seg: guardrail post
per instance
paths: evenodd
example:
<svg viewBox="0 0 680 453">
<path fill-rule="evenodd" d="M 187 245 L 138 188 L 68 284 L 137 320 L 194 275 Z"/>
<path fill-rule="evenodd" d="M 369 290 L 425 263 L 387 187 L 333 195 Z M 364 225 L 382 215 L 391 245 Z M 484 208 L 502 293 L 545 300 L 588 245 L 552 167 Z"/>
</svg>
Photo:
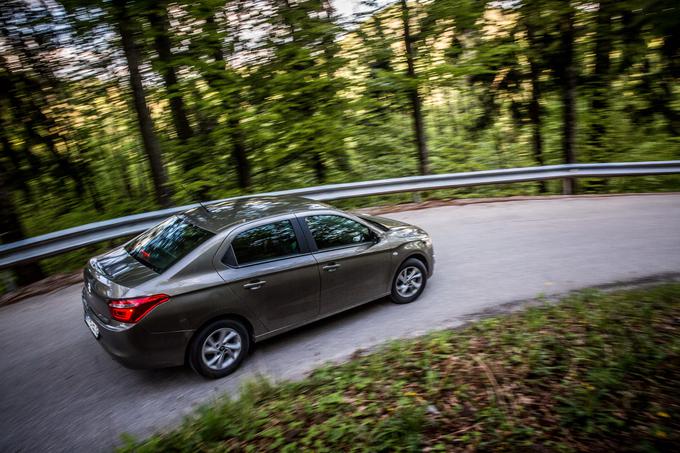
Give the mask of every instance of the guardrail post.
<svg viewBox="0 0 680 453">
<path fill-rule="evenodd" d="M 576 191 L 576 178 L 572 177 L 563 178 L 563 195 L 573 195 Z M 568 171 L 570 174 L 574 174 L 578 173 L 578 170 L 572 169 Z"/>
</svg>

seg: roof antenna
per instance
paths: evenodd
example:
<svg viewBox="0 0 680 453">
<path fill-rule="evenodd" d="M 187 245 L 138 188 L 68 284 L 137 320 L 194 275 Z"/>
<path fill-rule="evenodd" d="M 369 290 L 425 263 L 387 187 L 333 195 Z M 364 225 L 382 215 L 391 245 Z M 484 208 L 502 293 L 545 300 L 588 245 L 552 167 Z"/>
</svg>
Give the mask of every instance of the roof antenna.
<svg viewBox="0 0 680 453">
<path fill-rule="evenodd" d="M 198 202 L 201 207 L 208 213 L 212 212 L 206 207 L 206 205 L 202 204 L 204 203 L 200 201 Z"/>
</svg>

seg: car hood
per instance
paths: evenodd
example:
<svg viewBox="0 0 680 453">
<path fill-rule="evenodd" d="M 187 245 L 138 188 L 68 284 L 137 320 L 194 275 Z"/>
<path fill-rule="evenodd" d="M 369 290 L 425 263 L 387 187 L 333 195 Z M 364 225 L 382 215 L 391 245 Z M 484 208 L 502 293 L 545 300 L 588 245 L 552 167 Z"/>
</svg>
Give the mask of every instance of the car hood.
<svg viewBox="0 0 680 453">
<path fill-rule="evenodd" d="M 412 227 L 412 225 L 396 220 L 384 217 L 364 214 L 361 214 L 360 217 L 365 219 L 371 222 L 377 223 L 384 226 L 385 228 L 390 229 L 398 228 L 403 227 Z"/>
<path fill-rule="evenodd" d="M 391 238 L 401 240 L 407 239 L 409 240 L 427 237 L 427 233 L 419 227 L 403 222 L 396 220 L 378 216 L 363 215 L 359 216 L 373 223 L 376 223 L 383 226 L 385 230 L 384 234 Z"/>
</svg>

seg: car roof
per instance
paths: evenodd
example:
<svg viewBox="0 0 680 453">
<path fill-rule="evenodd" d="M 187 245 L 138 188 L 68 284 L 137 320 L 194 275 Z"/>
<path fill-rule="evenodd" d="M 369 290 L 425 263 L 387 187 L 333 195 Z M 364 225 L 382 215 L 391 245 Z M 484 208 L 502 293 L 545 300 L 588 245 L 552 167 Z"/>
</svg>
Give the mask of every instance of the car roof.
<svg viewBox="0 0 680 453">
<path fill-rule="evenodd" d="M 305 211 L 334 209 L 330 206 L 320 202 L 301 197 L 287 196 L 252 196 L 230 199 L 211 204 L 206 204 L 201 207 L 194 208 L 182 213 L 193 224 L 214 233 L 219 232 L 234 225 L 268 217 Z"/>
</svg>

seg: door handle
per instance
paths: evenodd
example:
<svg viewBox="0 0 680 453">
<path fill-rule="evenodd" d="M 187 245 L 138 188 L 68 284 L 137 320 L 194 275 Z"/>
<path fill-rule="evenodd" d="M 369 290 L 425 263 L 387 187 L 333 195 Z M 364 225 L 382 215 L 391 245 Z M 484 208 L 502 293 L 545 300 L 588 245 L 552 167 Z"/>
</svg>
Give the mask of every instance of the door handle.
<svg viewBox="0 0 680 453">
<path fill-rule="evenodd" d="M 332 264 L 328 264 L 322 267 L 322 269 L 328 272 L 333 272 L 337 270 L 341 265 L 336 263 L 330 263 Z"/>
<path fill-rule="evenodd" d="M 262 280 L 258 280 L 260 281 L 254 281 L 243 285 L 243 288 L 252 290 L 256 290 L 260 288 L 265 284 L 266 284 L 266 281 Z"/>
</svg>

